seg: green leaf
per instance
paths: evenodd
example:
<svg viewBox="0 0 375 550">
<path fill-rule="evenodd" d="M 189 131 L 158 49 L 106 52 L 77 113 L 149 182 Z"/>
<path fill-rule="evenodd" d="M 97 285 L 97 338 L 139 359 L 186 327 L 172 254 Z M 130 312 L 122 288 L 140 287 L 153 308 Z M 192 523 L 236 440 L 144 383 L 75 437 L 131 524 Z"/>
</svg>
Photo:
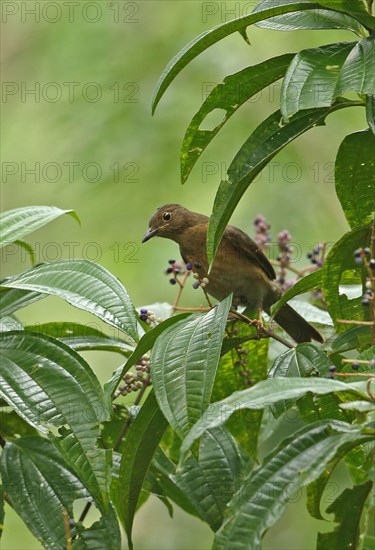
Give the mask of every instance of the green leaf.
<svg viewBox="0 0 375 550">
<path fill-rule="evenodd" d="M 73 500 L 86 496 L 86 491 L 78 479 L 67 466 L 53 445 L 46 439 L 37 436 L 21 437 L 13 442 L 7 442 L 3 450 L 1 460 L 1 473 L 5 490 L 15 510 L 20 516 L 30 530 L 45 547 L 52 548 L 67 548 L 64 520 L 64 511 L 68 518 L 73 519 Z"/>
<path fill-rule="evenodd" d="M 286 72 L 281 88 L 280 107 L 283 116 L 286 121 L 300 110 L 330 106 L 333 102 L 335 89 L 342 65 L 356 43 L 351 42 L 347 43 L 335 43 L 316 48 L 304 50 L 295 55 Z"/>
<path fill-rule="evenodd" d="M 35 292 L 28 291 L 16 289 L 5 290 L 0 288 L 0 315 L 1 317 L 10 315 L 16 311 L 28 305 L 45 297 L 45 295 Z"/>
<path fill-rule="evenodd" d="M 34 248 L 26 242 L 19 240 L 17 240 L 13 243 L 15 244 L 24 250 L 28 253 L 30 257 L 31 263 L 33 265 L 36 263 L 35 254 Z"/>
<path fill-rule="evenodd" d="M 373 95 L 368 95 L 366 98 L 366 117 L 369 127 L 374 135 L 375 135 L 375 94 Z"/>
<path fill-rule="evenodd" d="M 357 226 L 364 225 L 371 222 L 374 213 L 375 205 L 374 195 L 375 183 L 375 136 L 368 128 L 367 130 L 359 132 L 346 136 L 341 144 L 336 157 L 335 172 L 336 192 L 349 225 L 353 228 Z M 353 197 L 358 197 L 358 200 L 353 200 Z"/>
<path fill-rule="evenodd" d="M 138 330 L 137 321 L 134 309 L 126 290 L 120 282 L 111 273 L 101 266 L 86 260 L 67 260 L 53 263 L 39 265 L 19 275 L 2 281 L 2 286 L 6 288 L 14 288 L 32 291 L 44 294 L 57 296 L 62 298 L 75 307 L 94 314 L 105 322 L 120 330 L 130 337 L 132 342 L 138 340 Z"/>
<path fill-rule="evenodd" d="M 137 504 L 145 477 L 154 453 L 167 426 L 167 423 L 159 408 L 153 392 L 151 392 L 144 403 L 131 426 L 126 436 L 124 450 L 122 454 L 118 484 L 115 492 L 112 496 L 114 500 L 121 519 L 125 527 L 128 538 L 129 549 L 133 548 L 132 541 L 132 527 Z"/>
<path fill-rule="evenodd" d="M 285 54 L 247 68 L 226 77 L 222 84 L 217 85 L 211 92 L 191 121 L 185 134 L 181 151 L 181 174 L 182 184 L 186 181 L 192 169 L 201 155 L 214 137 L 239 107 L 261 90 L 279 79 L 283 76 L 294 54 Z M 216 109 L 223 109 L 223 120 L 212 130 L 200 129 L 206 117 Z"/>
<path fill-rule="evenodd" d="M 315 378 L 302 379 L 300 378 L 281 378 L 279 377 L 262 381 L 251 388 L 239 392 L 235 392 L 225 399 L 210 405 L 205 414 L 193 427 L 183 442 L 181 448 L 181 455 L 187 452 L 195 440 L 201 436 L 205 431 L 224 424 L 234 412 L 244 409 L 252 409 L 259 410 L 275 403 L 281 400 L 290 399 L 297 399 L 310 392 L 323 395 L 329 393 L 347 391 L 367 401 L 366 387 L 366 383 L 362 382 L 356 382 L 351 384 L 329 379 Z"/>
<path fill-rule="evenodd" d="M 11 315 L 8 316 L 0 317 L 0 332 L 16 330 L 23 330 L 23 326 L 18 320 L 18 319 Z"/>
<path fill-rule="evenodd" d="M 312 9 L 301 13 L 295 12 L 291 14 L 280 15 L 257 23 L 257 26 L 273 30 L 287 31 L 298 30 L 335 29 L 341 29 L 353 31 L 360 36 L 364 35 L 365 31 L 362 25 L 355 19 L 343 13 L 321 9 L 315 10 Z M 253 12 L 262 11 L 267 8 L 275 6 L 275 0 L 262 0 L 255 8 Z M 290 4 L 295 0 L 288 0 Z M 307 4 L 310 0 L 304 0 Z"/>
<path fill-rule="evenodd" d="M 152 103 L 152 112 L 154 112 L 162 96 L 171 83 L 182 70 L 186 66 L 201 53 L 216 43 L 232 33 L 243 30 L 250 25 L 254 24 L 271 17 L 283 14 L 310 9 L 317 9 L 321 7 L 321 2 L 316 2 L 307 4 L 304 2 L 295 2 L 291 4 L 287 1 L 280 0 L 280 4 L 256 13 L 252 13 L 221 24 L 208 31 L 204 32 L 190 42 L 170 61 L 164 70 L 158 82 L 154 91 Z"/>
<path fill-rule="evenodd" d="M 178 485 L 193 504 L 202 519 L 215 531 L 219 528 L 222 523 L 227 505 L 234 495 L 241 480 L 242 464 L 240 452 L 234 438 L 222 428 L 216 428 L 205 433 L 200 443 L 198 460 L 190 455 L 178 469 L 175 476 L 175 480 Z"/>
<path fill-rule="evenodd" d="M 180 437 L 186 435 L 190 428 L 202 415 L 209 404 L 219 359 L 228 314 L 232 300 L 232 294 L 206 314 L 202 315 L 196 315 L 187 320 L 183 320 L 163 332 L 157 340 L 151 354 L 151 377 L 156 397 L 163 413 L 170 424 Z"/>
<path fill-rule="evenodd" d="M 350 550 L 354 548 L 358 548 L 358 544 L 360 535 L 360 522 L 363 509 L 372 488 L 372 481 L 367 481 L 366 483 L 350 488 L 345 489 L 341 494 L 327 509 L 327 513 L 335 513 L 335 521 L 340 523 L 333 532 L 325 533 L 318 533 L 317 546 L 317 550 L 335 549 L 346 550 Z"/>
<path fill-rule="evenodd" d="M 13 331 L 0 333 L 0 394 L 15 411 L 31 425 L 47 434 L 47 427 L 70 425 L 77 437 L 85 443 L 95 442 L 99 432 L 98 424 L 108 418 L 109 412 L 104 403 L 103 393 L 100 384 L 89 366 L 78 354 L 62 343 L 46 336 L 25 331 Z"/>
<path fill-rule="evenodd" d="M 369 29 L 375 29 L 375 18 L 369 15 L 362 0 L 328 0 L 322 1 L 320 0 L 319 3 L 323 7 L 345 13 L 355 18 Z"/>
<path fill-rule="evenodd" d="M 312 343 L 303 343 L 277 357 L 269 373 L 269 378 L 280 377 L 307 377 L 317 375 L 324 376 L 329 373 L 329 368 L 332 364 L 327 355 Z"/>
<path fill-rule="evenodd" d="M 371 36 L 365 38 L 355 45 L 342 67 L 335 91 L 335 98 L 349 92 L 355 92 L 359 94 L 375 94 L 375 36 Z"/>
<path fill-rule="evenodd" d="M 62 210 L 56 207 L 38 206 L 30 206 L 21 208 L 13 209 L 0 214 L 0 248 L 21 239 L 26 235 L 43 226 L 64 214 L 68 214 L 72 216 L 79 222 L 79 218 L 73 210 Z"/>
<path fill-rule="evenodd" d="M 333 341 L 331 345 L 332 349 L 332 353 L 343 353 L 355 349 L 363 349 L 371 344 L 371 330 L 369 326 L 356 326 L 347 330 L 341 334 Z"/>
<path fill-rule="evenodd" d="M 49 336 L 58 339 L 76 351 L 99 350 L 115 352 L 128 356 L 134 351 L 134 347 L 130 346 L 118 338 L 108 336 L 99 330 L 95 328 L 90 324 L 84 325 L 72 322 L 52 322 L 43 324 L 29 325 L 24 328 L 32 332 Z"/>
<path fill-rule="evenodd" d="M 369 316 L 370 312 L 361 303 L 361 298 L 350 299 L 344 294 L 340 294 L 340 286 L 343 275 L 347 270 L 352 270 L 357 273 L 359 278 L 364 278 L 365 271 L 363 266 L 355 262 L 354 251 L 359 248 L 368 246 L 370 239 L 370 231 L 369 227 L 358 227 L 347 233 L 338 241 L 334 245 L 327 256 L 323 269 L 323 290 L 329 313 L 334 321 L 336 330 L 340 333 L 347 330 L 347 325 L 337 322 L 344 319 L 355 320 L 369 320 Z"/>
<path fill-rule="evenodd" d="M 134 351 L 125 364 L 116 369 L 111 378 L 108 382 L 104 384 L 104 393 L 106 400 L 110 403 L 112 400 L 113 395 L 120 381 L 128 370 L 138 362 L 152 347 L 159 336 L 169 327 L 191 315 L 190 311 L 170 318 L 155 326 L 143 335 Z"/>
<path fill-rule="evenodd" d="M 272 318 L 274 318 L 277 313 L 285 303 L 296 296 L 307 292 L 313 290 L 321 288 L 322 284 L 322 269 L 318 269 L 300 279 L 271 307 Z"/>
<path fill-rule="evenodd" d="M 1 410 L 1 414 L 0 433 L 4 438 L 5 440 L 10 441 L 19 437 L 33 435 L 37 435 L 36 429 L 31 426 L 25 421 L 21 418 L 12 410 L 6 411 L 4 406 Z"/>
<path fill-rule="evenodd" d="M 282 125 L 280 111 L 276 111 L 258 126 L 239 150 L 228 169 L 228 179 L 221 182 L 215 198 L 212 214 L 210 218 L 207 239 L 207 251 L 209 262 L 212 263 L 223 233 L 236 206 L 251 183 L 272 158 L 288 144 L 308 130 L 318 125 L 323 125 L 326 118 L 331 112 L 357 104 L 346 100 L 340 100 L 330 107 L 317 109 L 312 109 L 299 112 L 286 125 Z"/>
<path fill-rule="evenodd" d="M 103 514 L 99 520 L 95 522 L 88 528 L 84 528 L 82 524 L 78 523 L 76 526 L 79 533 L 79 538 L 74 543 L 73 550 L 103 550 L 104 547 L 107 550 L 119 550 L 121 547 L 121 535 L 116 515 L 113 506 L 109 505 L 107 513 Z"/>
<path fill-rule="evenodd" d="M 269 528 L 281 517 L 287 506 L 289 498 L 321 474 L 327 464 L 336 454 L 342 446 L 350 444 L 353 446 L 366 440 L 366 436 L 362 435 L 359 428 L 340 422 L 323 421 L 308 425 L 287 439 L 272 453 L 267 457 L 261 467 L 255 470 L 249 475 L 228 507 L 225 521 L 216 535 L 214 545 L 215 550 L 220 550 L 229 547 L 234 550 L 261 548 L 261 540 L 265 532 Z"/>
</svg>

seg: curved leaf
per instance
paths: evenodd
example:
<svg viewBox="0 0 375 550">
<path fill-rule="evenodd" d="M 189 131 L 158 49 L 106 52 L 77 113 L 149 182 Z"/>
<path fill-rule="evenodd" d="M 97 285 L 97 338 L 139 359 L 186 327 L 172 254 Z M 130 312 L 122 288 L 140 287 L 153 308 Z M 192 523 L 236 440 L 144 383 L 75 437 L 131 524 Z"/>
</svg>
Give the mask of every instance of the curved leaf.
<svg viewBox="0 0 375 550">
<path fill-rule="evenodd" d="M 4 448 L 1 459 L 1 473 L 5 490 L 15 510 L 19 514 L 30 530 L 44 546 L 51 548 L 63 548 L 67 545 L 64 518 L 64 511 L 73 520 L 73 501 L 86 495 L 84 487 L 74 474 L 69 470 L 54 446 L 47 439 L 37 436 L 21 437 L 11 443 L 7 443 Z"/>
<path fill-rule="evenodd" d="M 319 269 L 308 274 L 295 283 L 271 308 L 272 319 L 277 313 L 285 303 L 296 296 L 315 289 L 321 288 L 322 284 L 322 275 L 323 277 L 322 269 Z"/>
<path fill-rule="evenodd" d="M 362 94 L 375 94 L 375 36 L 370 36 L 357 43 L 348 56 L 342 67 L 335 91 L 335 97 L 340 96 L 350 91 Z"/>
<path fill-rule="evenodd" d="M 367 246 L 370 241 L 370 227 L 359 227 L 347 233 L 338 241 L 334 245 L 327 256 L 326 260 L 323 267 L 323 290 L 329 313 L 334 321 L 336 330 L 341 333 L 347 330 L 347 326 L 338 322 L 338 320 L 346 319 L 357 320 L 369 320 L 370 313 L 366 307 L 361 304 L 361 298 L 350 299 L 344 294 L 340 294 L 339 289 L 342 277 L 345 271 L 350 270 L 357 273 L 360 278 L 364 278 L 364 266 L 355 262 L 354 251 L 359 248 Z"/>
<path fill-rule="evenodd" d="M 249 67 L 229 76 L 225 77 L 223 83 L 216 86 L 211 92 L 191 121 L 185 134 L 181 151 L 181 174 L 182 184 L 186 181 L 192 169 L 201 155 L 214 137 L 239 107 L 261 90 L 282 77 L 292 59 L 294 54 L 286 54 L 268 60 L 262 63 Z M 216 109 L 221 109 L 225 111 L 222 121 L 212 130 L 199 129 L 207 115 Z"/>
<path fill-rule="evenodd" d="M 309 343 L 303 343 L 277 357 L 269 373 L 269 378 L 278 377 L 307 377 L 317 375 L 324 376 L 328 374 L 329 368 L 332 364 L 327 355 L 313 344 Z"/>
<path fill-rule="evenodd" d="M 152 101 L 152 112 L 154 112 L 162 96 L 171 83 L 182 70 L 187 65 L 201 53 L 216 43 L 232 33 L 243 30 L 248 26 L 271 17 L 291 12 L 302 10 L 312 9 L 321 7 L 321 2 L 315 2 L 307 4 L 304 2 L 295 2 L 291 4 L 286 1 L 280 0 L 280 5 L 266 9 L 260 12 L 250 14 L 221 24 L 208 31 L 204 32 L 190 42 L 170 61 L 164 70 L 155 88 Z"/>
<path fill-rule="evenodd" d="M 45 297 L 45 295 L 35 292 L 25 290 L 13 289 L 8 289 L 10 290 L 0 288 L 0 315 L 1 317 L 10 315 L 20 309 Z"/>
<path fill-rule="evenodd" d="M 86 260 L 66 260 L 53 263 L 39 265 L 17 276 L 3 280 L 1 284 L 5 288 L 14 288 L 32 291 L 44 294 L 57 296 L 62 298 L 75 307 L 94 314 L 105 322 L 121 330 L 133 340 L 138 341 L 138 334 L 137 321 L 134 309 L 126 290 L 120 282 L 108 271 L 104 267 Z"/>
<path fill-rule="evenodd" d="M 250 550 L 261 547 L 261 540 L 265 532 L 269 528 L 281 517 L 287 506 L 289 498 L 304 486 L 318 477 L 323 471 L 327 463 L 334 457 L 341 447 L 349 445 L 354 446 L 370 438 L 362 435 L 359 427 L 352 427 L 345 423 L 330 421 L 323 421 L 311 424 L 303 428 L 286 440 L 272 453 L 267 457 L 261 467 L 251 473 L 237 493 L 228 508 L 225 521 L 216 535 L 214 545 L 215 550 L 230 548 L 234 550 Z"/>
<path fill-rule="evenodd" d="M 151 354 L 151 376 L 156 397 L 163 413 L 177 434 L 183 437 L 194 423 L 200 418 L 210 402 L 211 394 L 219 360 L 223 337 L 228 314 L 232 300 L 232 294 L 205 315 L 197 315 L 187 320 L 181 321 L 163 332 L 157 340 Z"/>
<path fill-rule="evenodd" d="M 346 136 L 341 144 L 336 157 L 335 172 L 336 191 L 348 223 L 352 228 L 360 225 L 364 225 L 371 222 L 375 208 L 374 189 L 375 191 L 375 136 L 369 129 L 364 131 L 359 132 Z M 353 197 L 359 198 L 353 201 Z"/>
<path fill-rule="evenodd" d="M 319 0 L 320 5 L 329 9 L 336 10 L 347 14 L 355 18 L 369 29 L 375 29 L 375 17 L 372 16 L 366 11 L 365 6 L 362 0 Z"/>
<path fill-rule="evenodd" d="M 0 394 L 17 412 L 24 419 L 40 431 L 47 433 L 47 427 L 69 425 L 79 439 L 86 443 L 95 443 L 99 432 L 98 424 L 108 418 L 109 412 L 105 407 L 102 389 L 93 372 L 85 361 L 75 352 L 63 344 L 46 336 L 25 331 L 12 331 L 0 333 Z"/>
<path fill-rule="evenodd" d="M 277 111 L 271 115 L 257 127 L 236 155 L 228 169 L 228 179 L 221 182 L 215 198 L 212 214 L 210 218 L 207 239 L 207 253 L 210 264 L 213 260 L 224 230 L 237 204 L 251 183 L 272 158 L 289 143 L 308 130 L 318 125 L 323 125 L 326 117 L 334 111 L 361 103 L 351 102 L 347 100 L 340 100 L 330 107 L 325 108 L 305 110 L 298 113 L 285 125 L 281 125 L 281 112 Z"/>
<path fill-rule="evenodd" d="M 68 214 L 72 216 L 79 222 L 79 218 L 73 210 L 62 210 L 56 207 L 40 206 L 31 206 L 10 210 L 0 214 L 0 248 L 21 239 L 26 235 L 45 225 L 56 218 L 64 214 Z"/>
<path fill-rule="evenodd" d="M 134 347 L 130 346 L 118 338 L 108 336 L 99 330 L 91 326 L 91 324 L 85 325 L 72 322 L 52 322 L 43 324 L 29 325 L 24 328 L 27 330 L 39 334 L 43 334 L 57 339 L 64 343 L 74 350 L 79 351 L 99 350 L 115 352 L 128 356 L 134 351 Z"/>
<path fill-rule="evenodd" d="M 151 392 L 133 422 L 124 442 L 124 450 L 122 454 L 118 483 L 116 485 L 116 490 L 112 495 L 127 533 L 129 546 L 130 550 L 133 547 L 131 537 L 133 521 L 138 501 L 144 480 L 152 458 L 167 427 L 167 423 L 159 408 L 153 392 Z"/>
<path fill-rule="evenodd" d="M 333 102 L 334 94 L 341 67 L 356 43 L 351 42 L 329 44 L 321 47 L 304 50 L 295 55 L 285 75 L 281 88 L 280 107 L 283 116 L 286 121 L 300 110 L 330 106 Z"/>
<path fill-rule="evenodd" d="M 234 495 L 241 481 L 242 463 L 240 452 L 235 440 L 224 428 L 216 428 L 205 433 L 200 443 L 199 450 L 199 459 L 191 456 L 177 469 L 174 480 L 193 504 L 202 520 L 206 521 L 213 531 L 217 530 L 222 523 L 227 505 Z"/>
<path fill-rule="evenodd" d="M 317 378 L 302 379 L 300 378 L 282 378 L 278 377 L 262 381 L 250 388 L 239 392 L 235 392 L 225 399 L 210 405 L 205 414 L 193 427 L 183 442 L 181 448 L 181 455 L 187 452 L 195 440 L 201 436 L 205 431 L 224 424 L 234 412 L 244 409 L 252 409 L 259 410 L 285 399 L 297 399 L 310 392 L 323 395 L 328 393 L 345 391 L 350 392 L 367 400 L 366 393 L 366 382 L 344 383 L 336 380 Z"/>
<path fill-rule="evenodd" d="M 371 330 L 369 326 L 356 326 L 344 332 L 337 337 L 331 344 L 332 348 L 332 353 L 343 353 L 355 349 L 363 349 L 371 344 Z"/>
<path fill-rule="evenodd" d="M 305 12 L 280 15 L 257 23 L 257 26 L 273 30 L 289 31 L 296 30 L 341 29 L 352 31 L 360 36 L 364 35 L 365 31 L 362 25 L 355 19 L 343 13 L 321 9 L 313 10 L 303 11 Z M 262 0 L 255 8 L 253 12 L 262 11 L 268 7 L 273 7 L 275 4 L 274 0 Z M 304 0 L 307 4 L 311 0 Z M 293 0 L 289 0 L 289 3 L 293 3 Z"/>
</svg>

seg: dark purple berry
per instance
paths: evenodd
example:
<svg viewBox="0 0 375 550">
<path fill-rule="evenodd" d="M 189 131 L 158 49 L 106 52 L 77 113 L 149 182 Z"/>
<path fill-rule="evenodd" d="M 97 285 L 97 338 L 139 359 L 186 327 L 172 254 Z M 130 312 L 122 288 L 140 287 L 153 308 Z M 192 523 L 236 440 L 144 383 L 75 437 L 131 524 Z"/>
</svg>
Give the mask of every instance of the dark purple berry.
<svg viewBox="0 0 375 550">
<path fill-rule="evenodd" d="M 361 303 L 362 303 L 363 306 L 367 306 L 371 304 L 370 303 L 369 299 L 365 298 L 363 298 Z"/>
<path fill-rule="evenodd" d="M 356 251 L 355 249 L 354 256 L 357 258 L 361 256 L 362 252 L 362 250 L 361 249 L 357 249 Z"/>
<path fill-rule="evenodd" d="M 316 260 L 316 264 L 318 267 L 322 267 L 323 263 L 322 261 L 318 260 L 317 262 Z"/>
<path fill-rule="evenodd" d="M 148 311 L 147 309 L 143 308 L 141 309 L 140 310 L 140 314 L 145 315 L 147 315 Z"/>
<path fill-rule="evenodd" d="M 352 369 L 356 371 L 358 371 L 360 368 L 360 364 L 356 362 L 353 362 L 352 365 Z"/>
<path fill-rule="evenodd" d="M 167 262 L 171 265 L 172 265 L 176 263 L 176 260 L 172 259 L 171 259 Z"/>
<path fill-rule="evenodd" d="M 193 266 L 191 262 L 188 262 L 186 265 L 186 269 L 189 271 L 191 271 L 193 268 Z"/>
<path fill-rule="evenodd" d="M 367 246 L 365 249 L 364 247 L 364 253 L 366 256 L 370 255 L 370 250 Z"/>
<path fill-rule="evenodd" d="M 169 274 L 173 272 L 173 268 L 171 267 L 169 267 L 166 269 L 166 273 Z"/>
<path fill-rule="evenodd" d="M 371 270 L 375 271 L 375 259 L 372 258 L 369 262 L 369 266 Z"/>
<path fill-rule="evenodd" d="M 311 261 L 312 264 L 317 264 L 317 260 L 314 258 L 312 258 Z"/>
<path fill-rule="evenodd" d="M 372 291 L 373 290 L 369 289 L 365 291 L 365 295 L 372 296 Z"/>
<path fill-rule="evenodd" d="M 199 261 L 195 261 L 197 262 L 194 262 L 194 266 L 198 269 L 202 267 L 201 263 Z"/>
<path fill-rule="evenodd" d="M 330 372 L 336 372 L 336 367 L 333 365 L 334 366 L 330 366 L 329 369 Z"/>
<path fill-rule="evenodd" d="M 140 319 L 145 322 L 146 322 L 148 318 L 147 315 L 142 314 L 141 316 L 140 314 Z"/>
<path fill-rule="evenodd" d="M 172 278 L 169 280 L 170 284 L 175 285 L 176 283 L 176 279 L 174 278 Z"/>
<path fill-rule="evenodd" d="M 200 287 L 200 283 L 199 281 L 195 281 L 192 286 L 193 286 L 194 289 L 198 289 Z"/>
<path fill-rule="evenodd" d="M 314 256 L 313 255 L 310 251 L 310 253 L 307 253 L 307 258 L 310 259 Z"/>
<path fill-rule="evenodd" d="M 314 255 L 318 255 L 319 253 L 319 248 L 314 248 L 313 253 Z"/>
<path fill-rule="evenodd" d="M 355 260 L 357 264 L 362 264 L 363 262 L 362 257 L 356 257 Z"/>
</svg>

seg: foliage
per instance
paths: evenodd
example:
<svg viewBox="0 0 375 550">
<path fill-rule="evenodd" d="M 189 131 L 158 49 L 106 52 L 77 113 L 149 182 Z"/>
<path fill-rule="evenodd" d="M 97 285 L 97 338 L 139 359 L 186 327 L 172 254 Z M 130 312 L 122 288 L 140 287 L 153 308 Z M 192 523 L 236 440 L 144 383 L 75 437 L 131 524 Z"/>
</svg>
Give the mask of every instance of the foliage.
<svg viewBox="0 0 375 550">
<path fill-rule="evenodd" d="M 178 308 L 177 298 L 170 318 L 162 319 L 147 307 L 136 311 L 124 286 L 109 271 L 91 261 L 74 259 L 43 264 L 2 280 L 0 292 L 1 341 L 0 392 L 2 411 L 0 430 L 1 458 L 0 527 L 6 520 L 4 502 L 13 508 L 45 548 L 121 548 L 120 524 L 124 527 L 131 549 L 134 515 L 150 494 L 156 495 L 171 511 L 173 503 L 207 523 L 214 532 L 214 548 L 260 549 L 263 535 L 279 519 L 291 498 L 307 485 L 308 509 L 314 518 L 323 518 L 322 512 L 334 513 L 337 525 L 329 533 L 319 534 L 316 548 L 358 547 L 359 541 L 370 548 L 372 539 L 367 520 L 370 490 L 371 441 L 373 437 L 375 314 L 375 233 L 373 192 L 374 188 L 375 19 L 371 14 L 372 1 L 352 0 L 311 1 L 261 0 L 252 14 L 224 23 L 194 39 L 169 63 L 156 89 L 153 109 L 177 74 L 203 51 L 237 30 L 245 38 L 247 27 L 254 24 L 276 30 L 349 29 L 357 41 L 325 45 L 272 59 L 230 75 L 210 93 L 189 125 L 181 149 L 181 175 L 184 183 L 202 153 L 228 120 L 253 94 L 283 77 L 279 109 L 264 120 L 241 146 L 218 189 L 210 221 L 206 252 L 212 262 L 225 227 L 243 194 L 268 162 L 293 139 L 324 122 L 332 112 L 354 106 L 363 108 L 369 128 L 345 137 L 338 151 L 335 168 L 337 196 L 351 228 L 320 261 L 313 252 L 314 269 L 298 274 L 298 282 L 273 306 L 273 316 L 285 301 L 312 290 L 321 290 L 331 321 L 309 304 L 299 305 L 319 320 L 327 332 L 325 345 L 306 343 L 297 346 L 276 334 L 257 333 L 251 320 L 252 312 L 231 309 L 231 296 L 204 311 L 174 315 Z M 1 248 L 13 243 L 28 249 L 23 237 L 59 216 L 74 212 L 51 207 L 22 207 L 0 215 Z M 74 322 L 21 324 L 17 311 L 49 296 L 57 297 L 101 320 L 102 330 Z M 107 350 L 126 358 L 102 388 L 88 362 L 79 353 L 85 350 Z M 324 490 L 336 464 L 344 459 L 354 482 L 325 510 L 321 510 Z M 264 449 L 275 419 L 293 409 L 298 417 L 288 437 L 279 436 L 273 450 L 264 457 Z M 200 129 L 203 121 L 215 108 L 225 110 L 223 121 L 211 131 Z M 280 236 L 280 280 L 288 266 L 288 236 Z M 174 263 L 170 270 L 181 294 L 189 274 Z M 95 506 L 99 517 L 91 526 L 84 525 L 89 507 Z M 81 498 L 87 502 L 77 515 L 74 505 Z M 350 285 L 358 292 L 351 298 Z"/>
</svg>

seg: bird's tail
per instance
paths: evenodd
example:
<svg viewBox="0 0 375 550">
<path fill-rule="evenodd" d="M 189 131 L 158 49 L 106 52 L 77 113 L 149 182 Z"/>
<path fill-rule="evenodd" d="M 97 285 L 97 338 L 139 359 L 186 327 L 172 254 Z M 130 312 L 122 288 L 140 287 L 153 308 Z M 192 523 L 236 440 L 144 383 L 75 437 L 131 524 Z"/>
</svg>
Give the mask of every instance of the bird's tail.
<svg viewBox="0 0 375 550">
<path fill-rule="evenodd" d="M 323 338 L 320 333 L 301 316 L 289 305 L 285 304 L 276 315 L 274 319 L 297 343 L 307 342 L 314 340 L 323 343 Z"/>
</svg>

